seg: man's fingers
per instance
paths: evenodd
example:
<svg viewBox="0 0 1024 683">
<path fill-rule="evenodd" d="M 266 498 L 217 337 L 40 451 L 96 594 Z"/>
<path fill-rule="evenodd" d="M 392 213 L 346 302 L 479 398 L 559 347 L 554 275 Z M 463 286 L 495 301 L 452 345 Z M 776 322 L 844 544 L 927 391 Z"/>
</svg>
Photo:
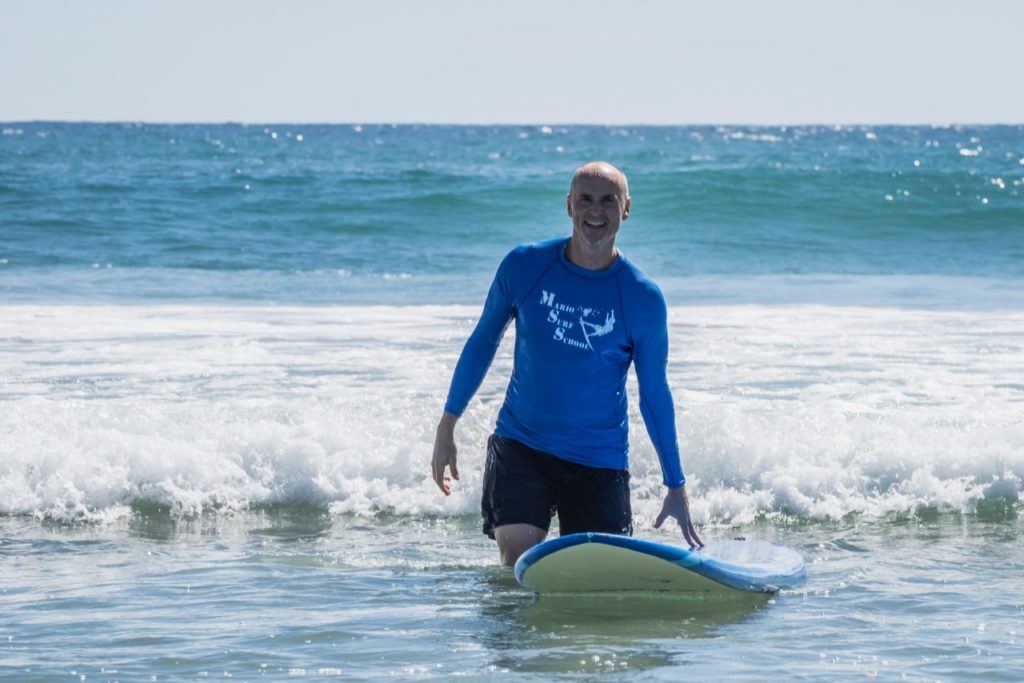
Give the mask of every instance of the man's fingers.
<svg viewBox="0 0 1024 683">
<path fill-rule="evenodd" d="M 456 458 L 457 449 L 451 433 L 455 417 L 446 412 L 438 426 L 434 442 L 431 463 L 432 477 L 436 484 L 447 497 L 451 492 L 450 483 L 452 479 L 459 479 Z M 446 468 L 450 468 L 451 478 L 446 473 Z"/>
<path fill-rule="evenodd" d="M 669 514 L 663 509 L 656 519 L 654 523 L 654 528 L 659 529 Z"/>
<path fill-rule="evenodd" d="M 683 518 L 678 520 L 685 539 L 691 548 L 698 547 L 703 547 L 703 543 L 696 533 L 689 515 L 687 511 Z"/>
<path fill-rule="evenodd" d="M 690 533 L 692 537 L 696 542 L 697 546 L 703 547 L 704 545 L 702 541 L 697 534 L 691 520 L 688 515 L 687 523 Z"/>
<path fill-rule="evenodd" d="M 446 496 L 450 494 L 450 489 L 446 483 L 445 484 L 446 479 L 444 476 L 444 465 L 436 461 L 432 461 L 432 478 L 440 489 Z"/>
<path fill-rule="evenodd" d="M 683 535 L 685 540 L 691 549 L 696 545 L 690 535 L 685 519 L 677 519 L 680 529 Z"/>
<path fill-rule="evenodd" d="M 692 522 L 692 517 L 689 510 L 688 501 L 685 507 L 685 527 L 688 532 L 688 536 L 693 539 L 693 540 L 697 546 L 703 547 L 704 545 L 697 533 Z"/>
</svg>

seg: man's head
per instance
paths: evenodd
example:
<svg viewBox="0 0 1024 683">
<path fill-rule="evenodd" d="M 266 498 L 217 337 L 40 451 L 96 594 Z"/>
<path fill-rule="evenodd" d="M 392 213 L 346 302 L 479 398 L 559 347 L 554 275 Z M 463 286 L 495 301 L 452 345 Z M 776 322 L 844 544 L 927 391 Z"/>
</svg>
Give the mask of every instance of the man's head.
<svg viewBox="0 0 1024 683">
<path fill-rule="evenodd" d="M 592 247 L 600 248 L 613 243 L 622 221 L 628 218 L 631 203 L 626 175 L 615 166 L 607 162 L 595 161 L 583 165 L 574 173 L 567 199 L 568 214 L 572 220 L 574 237 L 582 240 Z"/>
</svg>

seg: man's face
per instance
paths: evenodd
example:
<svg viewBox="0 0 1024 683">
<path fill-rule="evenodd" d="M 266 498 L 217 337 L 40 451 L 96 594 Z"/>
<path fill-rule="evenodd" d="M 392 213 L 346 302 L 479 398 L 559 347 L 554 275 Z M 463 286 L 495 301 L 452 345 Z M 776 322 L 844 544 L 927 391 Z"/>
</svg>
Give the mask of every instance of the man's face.
<svg viewBox="0 0 1024 683">
<path fill-rule="evenodd" d="M 568 213 L 572 220 L 574 237 L 581 239 L 593 247 L 599 248 L 613 242 L 622 222 L 629 214 L 630 200 L 623 185 L 612 178 L 604 175 L 588 174 L 577 177 L 567 198 Z"/>
</svg>

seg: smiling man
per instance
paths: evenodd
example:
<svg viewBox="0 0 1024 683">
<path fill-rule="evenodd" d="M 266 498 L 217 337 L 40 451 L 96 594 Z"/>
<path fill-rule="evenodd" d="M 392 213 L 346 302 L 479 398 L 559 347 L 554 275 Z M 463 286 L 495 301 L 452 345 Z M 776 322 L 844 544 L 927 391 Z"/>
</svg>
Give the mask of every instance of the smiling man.
<svg viewBox="0 0 1024 683">
<path fill-rule="evenodd" d="M 630 365 L 634 363 L 639 383 L 641 412 L 659 457 L 667 493 L 655 527 L 674 516 L 690 546 L 702 545 L 691 522 L 676 437 L 674 407 L 666 376 L 668 345 L 666 304 L 658 287 L 614 247 L 621 223 L 629 217 L 631 203 L 626 176 L 609 162 L 590 162 L 575 171 L 566 202 L 573 235 L 517 247 L 500 264 L 480 318 L 457 363 L 443 415 L 437 429 L 432 460 L 433 480 L 449 496 L 451 479 L 458 479 L 454 430 L 457 420 L 482 382 L 510 320 L 516 320 L 516 335 L 513 371 L 494 434 L 489 439 L 484 477 L 482 507 L 484 532 L 497 541 L 502 561 L 510 566 L 528 547 L 545 540 L 553 514 L 558 513 L 561 534 L 591 531 L 621 534 L 633 533 L 629 492 L 626 378 Z"/>
</svg>

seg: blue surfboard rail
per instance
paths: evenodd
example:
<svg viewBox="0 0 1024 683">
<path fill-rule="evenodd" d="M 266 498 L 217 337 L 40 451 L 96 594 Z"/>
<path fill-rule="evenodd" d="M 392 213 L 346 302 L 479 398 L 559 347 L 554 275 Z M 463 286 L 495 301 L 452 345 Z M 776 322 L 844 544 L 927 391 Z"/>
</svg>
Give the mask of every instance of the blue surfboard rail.
<svg viewBox="0 0 1024 683">
<path fill-rule="evenodd" d="M 759 593 L 774 593 L 781 589 L 796 587 L 807 578 L 802 560 L 797 556 L 798 562 L 770 571 L 758 567 L 733 564 L 703 554 L 704 548 L 689 549 L 625 536 L 594 532 L 585 532 L 566 535 L 540 543 L 523 554 L 515 564 L 514 571 L 517 580 L 521 585 L 528 569 L 539 561 L 560 550 L 585 543 L 599 543 L 628 549 L 664 560 L 726 586 L 741 591 Z"/>
</svg>

